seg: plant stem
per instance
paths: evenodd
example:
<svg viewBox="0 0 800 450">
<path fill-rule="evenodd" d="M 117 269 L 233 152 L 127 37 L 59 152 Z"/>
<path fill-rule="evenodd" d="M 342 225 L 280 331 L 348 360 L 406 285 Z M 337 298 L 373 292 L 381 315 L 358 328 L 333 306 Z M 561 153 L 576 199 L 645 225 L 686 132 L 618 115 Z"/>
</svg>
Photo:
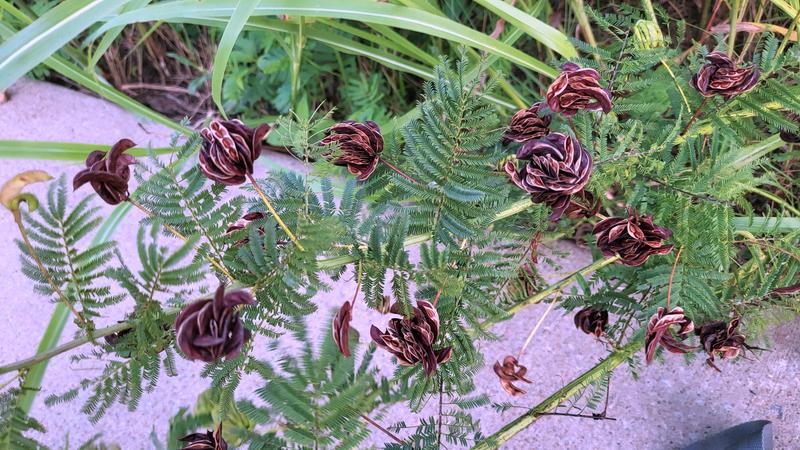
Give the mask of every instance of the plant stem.
<svg viewBox="0 0 800 450">
<path fill-rule="evenodd" d="M 669 310 L 671 298 L 672 288 L 674 277 L 678 263 L 684 247 L 680 247 L 676 256 L 669 278 L 667 294 L 666 301 L 666 308 L 668 312 Z"/>
<path fill-rule="evenodd" d="M 704 98 L 688 122 L 680 133 L 680 137 L 683 137 L 690 127 L 696 120 L 706 105 L 708 101 L 709 97 L 704 97 Z"/>
<path fill-rule="evenodd" d="M 527 347 L 538 330 L 551 310 L 552 310 L 556 303 L 557 303 L 555 298 L 550 303 L 545 311 L 529 334 L 526 340 L 520 349 L 517 356 L 517 360 L 521 360 L 522 357 Z"/>
<path fill-rule="evenodd" d="M 394 165 L 382 158 L 379 158 L 379 161 L 388 167 L 401 176 L 412 182 L 412 183 L 419 184 L 419 182 L 404 172 Z"/>
<path fill-rule="evenodd" d="M 472 448 L 475 450 L 497 449 L 537 420 L 538 418 L 556 408 L 589 384 L 601 378 L 621 364 L 641 348 L 644 343 L 644 333 L 639 333 L 633 340 L 601 361 L 593 367 L 576 378 L 524 414 L 505 425 L 499 431 L 485 439 Z"/>
<path fill-rule="evenodd" d="M 29 239 L 22 220 L 20 209 L 17 208 L 12 210 L 13 217 L 18 227 L 24 243 L 30 255 L 33 259 L 38 267 L 42 275 L 59 298 L 69 310 L 76 318 L 83 328 L 88 324 L 82 314 L 77 311 L 72 303 L 67 298 L 55 282 L 41 260 L 37 252 L 31 243 Z"/>
<path fill-rule="evenodd" d="M 798 24 L 798 20 L 800 20 L 800 11 L 798 11 L 789 27 L 788 28 L 786 33 L 776 53 L 775 57 L 776 59 L 781 56 L 787 45 Z"/>
<path fill-rule="evenodd" d="M 588 17 L 585 12 L 584 4 L 583 0 L 570 0 L 570 5 L 573 9 L 573 13 L 578 22 L 582 32 L 587 42 L 593 47 L 597 47 L 597 43 L 590 23 Z M 595 59 L 599 61 L 601 57 L 597 54 L 594 54 Z"/>
<path fill-rule="evenodd" d="M 32 357 L 4 366 L 0 367 L 0 374 L 23 369 L 48 360 L 53 357 L 102 337 L 110 335 L 114 333 L 126 330 L 131 328 L 132 324 L 128 322 L 122 322 L 111 326 L 95 330 L 91 337 L 85 336 L 73 340 L 44 352 L 39 353 Z M 178 309 L 166 311 L 171 312 L 177 315 Z"/>
<path fill-rule="evenodd" d="M 234 281 L 234 279 L 225 267 L 218 261 L 209 255 L 204 255 L 204 258 L 218 270 L 226 276 L 229 280 Z M 139 203 L 129 197 L 127 200 L 130 204 L 134 206 L 146 215 L 152 219 L 158 219 L 158 217 L 151 211 Z M 184 242 L 188 241 L 186 237 L 171 225 L 159 221 L 159 224 L 171 233 L 177 238 Z"/>
<path fill-rule="evenodd" d="M 298 248 L 301 252 L 305 250 L 296 237 L 281 218 L 255 179 L 250 173 L 247 177 L 271 214 L 278 224 Z"/>
<path fill-rule="evenodd" d="M 506 311 L 510 314 L 515 314 L 526 307 L 541 302 L 552 294 L 561 291 L 568 285 L 573 282 L 575 278 L 594 272 L 619 260 L 619 255 L 596 261 L 591 264 L 586 266 L 571 273 L 557 282 L 551 285 L 547 288 L 539 292 L 516 304 Z M 484 322 L 482 328 L 486 328 L 487 324 L 492 325 L 488 322 Z"/>
<path fill-rule="evenodd" d="M 362 414 L 361 417 L 362 419 L 376 428 L 388 436 L 396 442 L 402 445 L 406 444 L 406 442 L 390 431 L 382 426 L 377 422 L 372 419 L 366 415 Z"/>
<path fill-rule="evenodd" d="M 294 36 L 295 44 L 293 51 L 291 64 L 291 97 L 290 99 L 293 110 L 297 110 L 297 95 L 302 58 L 303 50 L 305 44 L 304 29 L 305 25 L 303 16 L 299 16 L 298 31 L 297 35 Z"/>
<path fill-rule="evenodd" d="M 740 0 L 730 0 L 729 7 L 730 5 L 730 31 L 728 37 L 728 42 L 727 55 L 732 58 L 734 51 L 735 47 L 736 35 L 736 28 L 738 20 Z"/>
</svg>

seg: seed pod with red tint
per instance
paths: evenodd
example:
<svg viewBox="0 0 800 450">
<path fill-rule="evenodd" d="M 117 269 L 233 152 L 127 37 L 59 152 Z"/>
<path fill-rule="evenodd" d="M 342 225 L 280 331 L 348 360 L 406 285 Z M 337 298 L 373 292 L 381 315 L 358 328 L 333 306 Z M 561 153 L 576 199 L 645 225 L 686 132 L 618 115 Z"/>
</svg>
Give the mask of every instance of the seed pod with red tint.
<svg viewBox="0 0 800 450">
<path fill-rule="evenodd" d="M 435 307 L 427 301 L 418 301 L 411 317 L 394 318 L 390 320 L 386 332 L 382 331 L 374 325 L 371 328 L 371 336 L 377 346 L 393 354 L 401 365 L 411 366 L 421 362 L 426 375 L 430 375 L 436 370 L 437 366 L 449 360 L 452 352 L 451 346 L 434 351 L 433 346 L 439 334 L 439 318 Z M 390 311 L 394 314 L 401 314 L 400 304 L 396 303 L 391 306 Z"/>
<path fill-rule="evenodd" d="M 352 319 L 352 302 L 346 301 L 341 307 L 335 316 L 332 325 L 333 338 L 340 352 L 346 357 L 350 357 L 351 355 L 349 347 L 349 339 L 350 323 Z"/>
<path fill-rule="evenodd" d="M 602 110 L 605 114 L 611 111 L 612 105 L 610 92 L 602 87 L 599 82 L 601 77 L 597 70 L 590 68 L 581 68 L 576 64 L 570 62 L 562 65 L 560 74 L 549 87 L 546 93 L 547 104 L 553 112 L 560 113 L 567 117 L 573 116 L 580 110 Z"/>
<path fill-rule="evenodd" d="M 207 362 L 213 362 L 223 358 L 229 360 L 237 357 L 245 342 L 249 340 L 251 333 L 244 327 L 236 307 L 240 305 L 250 305 L 255 303 L 248 291 L 237 291 L 225 293 L 225 287 L 222 283 L 217 290 L 213 298 L 198 300 L 186 306 L 178 315 L 175 322 L 175 328 L 177 344 L 189 360 L 201 360 Z"/>
<path fill-rule="evenodd" d="M 678 327 L 677 335 L 682 337 L 693 331 L 694 327 L 693 323 L 689 318 L 685 316 L 683 309 L 679 307 L 675 307 L 668 313 L 664 307 L 659 307 L 656 312 L 650 319 L 647 326 L 645 341 L 646 361 L 649 364 L 653 359 L 657 347 L 661 345 L 667 350 L 673 353 L 689 353 L 693 348 L 684 344 L 677 340 L 670 329 L 674 326 Z"/>
<path fill-rule="evenodd" d="M 518 170 L 515 161 L 507 161 L 504 168 L 515 184 L 530 194 L 533 201 L 537 203 L 544 203 L 554 208 L 549 220 L 558 220 L 568 208 L 572 195 L 582 190 L 588 181 L 592 172 L 592 157 L 575 138 L 559 133 L 552 133 L 544 138 L 526 142 L 518 151 L 516 157 L 522 164 Z"/>
<path fill-rule="evenodd" d="M 512 117 L 509 127 L 504 136 L 505 141 L 525 142 L 530 140 L 542 138 L 548 134 L 551 121 L 551 115 L 543 115 L 542 111 L 546 105 L 539 101 L 529 108 L 517 111 Z"/>
<path fill-rule="evenodd" d="M 608 311 L 587 307 L 578 312 L 574 317 L 574 323 L 577 328 L 588 334 L 592 334 L 598 337 L 602 336 L 605 332 L 605 327 L 607 326 L 609 318 Z"/>
<path fill-rule="evenodd" d="M 747 92 L 754 88 L 759 79 L 760 73 L 759 69 L 753 65 L 737 68 L 734 62 L 724 53 L 716 51 L 709 53 L 706 57 L 707 63 L 703 65 L 693 77 L 691 81 L 692 86 L 696 88 L 699 93 L 705 97 L 720 95 L 729 100 L 736 96 Z"/>
<path fill-rule="evenodd" d="M 502 365 L 499 361 L 496 361 L 493 368 L 500 381 L 501 385 L 506 392 L 513 396 L 517 396 L 524 395 L 526 392 L 512 383 L 519 381 L 530 384 L 532 381 L 526 378 L 527 368 L 519 364 L 515 357 L 509 355 L 504 358 Z"/>
<path fill-rule="evenodd" d="M 642 264 L 653 254 L 663 255 L 672 251 L 673 245 L 664 244 L 663 241 L 671 237 L 672 233 L 669 229 L 653 224 L 652 217 L 639 215 L 631 208 L 629 212 L 629 217 L 625 218 L 613 217 L 602 220 L 595 225 L 593 232 L 597 240 L 597 245 L 604 255 L 609 256 L 619 255 L 621 263 L 628 265 L 637 266 Z"/>
<path fill-rule="evenodd" d="M 194 433 L 180 438 L 179 441 L 185 443 L 181 450 L 228 450 L 228 446 L 226 442 L 222 437 L 222 424 L 220 423 L 217 427 L 214 432 L 208 431 L 205 433 Z"/>
<path fill-rule="evenodd" d="M 326 136 L 320 143 L 325 146 L 335 145 L 339 148 L 323 155 L 335 165 L 345 167 L 360 181 L 366 180 L 375 170 L 380 159 L 380 155 L 383 151 L 384 141 L 377 123 L 370 121 L 362 123 L 351 121 L 345 121 L 334 125 L 326 131 Z"/>
<path fill-rule="evenodd" d="M 238 119 L 225 121 L 213 120 L 207 128 L 202 129 L 200 133 L 203 138 L 203 142 L 199 155 L 199 162 L 202 172 L 211 180 L 227 185 L 238 185 L 244 183 L 248 175 L 253 175 L 254 161 L 259 158 L 262 150 L 263 140 L 270 131 L 270 125 L 263 124 L 254 129 L 247 126 Z"/>
<path fill-rule="evenodd" d="M 800 143 L 800 133 L 794 133 L 784 130 L 780 130 L 780 137 L 784 142 L 791 143 Z M 793 122 L 800 127 L 800 114 L 791 112 L 786 115 L 787 119 Z"/>
<path fill-rule="evenodd" d="M 89 153 L 85 162 L 86 168 L 77 173 L 73 180 L 73 189 L 77 189 L 88 182 L 103 201 L 111 205 L 115 205 L 127 200 L 129 196 L 128 185 L 131 173 L 129 166 L 136 163 L 135 157 L 123 153 L 137 144 L 129 139 L 121 139 L 108 152 L 97 150 Z"/>
<path fill-rule="evenodd" d="M 706 363 L 717 371 L 721 371 L 714 363 L 716 355 L 724 359 L 735 359 L 744 349 L 757 349 L 750 346 L 745 342 L 745 336 L 736 330 L 740 323 L 740 318 L 736 317 L 729 322 L 718 321 L 709 323 L 701 326 L 694 331 L 699 336 L 701 345 L 708 356 Z"/>
</svg>

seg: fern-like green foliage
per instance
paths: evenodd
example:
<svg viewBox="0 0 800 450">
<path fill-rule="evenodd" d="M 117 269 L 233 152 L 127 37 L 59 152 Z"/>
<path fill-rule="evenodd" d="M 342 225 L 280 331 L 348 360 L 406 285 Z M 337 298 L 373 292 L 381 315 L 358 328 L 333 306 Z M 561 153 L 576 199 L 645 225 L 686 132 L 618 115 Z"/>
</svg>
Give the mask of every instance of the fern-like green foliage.
<svg viewBox="0 0 800 450">
<path fill-rule="evenodd" d="M 241 198 L 235 197 L 226 201 L 222 199 L 224 185 L 216 183 L 210 184 L 208 179 L 196 165 L 184 170 L 186 155 L 196 150 L 200 139 L 195 135 L 186 142 L 178 152 L 180 159 L 168 165 L 155 158 L 151 158 L 150 165 L 139 164 L 135 173 L 140 185 L 136 192 L 136 199 L 158 219 L 147 218 L 146 222 L 153 221 L 173 228 L 184 237 L 195 235 L 201 237 L 197 247 L 198 256 L 221 263 L 227 244 L 226 235 L 227 227 L 240 218 Z M 165 228 L 165 235 L 173 234 Z"/>
<path fill-rule="evenodd" d="M 37 432 L 44 433 L 45 429 L 37 420 L 24 413 L 18 406 L 17 400 L 20 393 L 19 389 L 14 388 L 6 391 L 0 394 L 0 449 L 7 450 L 36 450 L 48 448 L 33 438 L 29 437 L 29 432 Z"/>
<path fill-rule="evenodd" d="M 89 320 L 99 315 L 102 308 L 120 302 L 125 296 L 112 293 L 105 274 L 109 263 L 113 258 L 113 250 L 116 245 L 113 241 L 88 246 L 83 242 L 88 235 L 99 226 L 102 219 L 97 213 L 99 208 L 90 205 L 91 196 L 85 197 L 70 209 L 68 205 L 66 179 L 62 176 L 58 181 L 51 184 L 44 205 L 31 214 L 24 215 L 27 233 L 50 278 L 71 304 L 81 311 L 82 315 Z M 46 276 L 42 273 L 23 243 L 17 240 L 20 249 L 23 274 L 34 282 L 33 286 L 36 291 L 44 295 L 53 297 L 54 302 L 61 302 Z"/>
<path fill-rule="evenodd" d="M 295 338 L 305 343 L 297 357 L 285 356 L 277 366 L 268 361 L 253 361 L 250 366 L 266 383 L 255 392 L 265 405 L 243 408 L 244 413 L 254 419 L 269 417 L 281 424 L 277 435 L 300 448 L 361 448 L 359 444 L 369 435 L 368 424 L 362 419 L 362 415 L 373 414 L 379 405 L 399 401 L 398 388 L 379 376 L 375 369 L 370 368 L 374 347 L 363 353 L 360 364 L 356 365 L 355 358 L 345 358 L 339 352 L 330 333 L 326 333 L 318 350 L 314 350 L 304 329 L 294 333 Z M 356 347 L 357 336 L 352 335 L 351 349 Z"/>
<path fill-rule="evenodd" d="M 132 328 L 115 334 L 106 340 L 106 345 L 87 354 L 73 357 L 74 362 L 89 360 L 107 361 L 101 374 L 82 380 L 79 386 L 59 395 L 51 395 L 45 401 L 48 405 L 74 400 L 82 390 L 91 394 L 85 401 L 82 410 L 94 422 L 98 421 L 115 402 L 126 405 L 131 412 L 137 408 L 143 394 L 153 390 L 163 369 L 169 376 L 175 376 L 175 354 L 171 347 L 174 337 L 171 329 L 173 316 L 164 311 L 163 303 L 180 298 L 191 298 L 195 293 L 187 287 L 202 279 L 204 274 L 202 261 L 192 261 L 194 247 L 199 237 L 195 235 L 173 252 L 157 243 L 159 225 L 144 225 L 139 231 L 137 238 L 139 258 L 142 268 L 135 274 L 118 253 L 120 266 L 110 270 L 108 276 L 118 282 L 134 300 L 135 305 L 129 319 L 133 322 Z"/>
<path fill-rule="evenodd" d="M 446 63 L 437 67 L 434 81 L 425 84 L 423 102 L 420 106 L 421 116 L 403 128 L 405 167 L 416 183 L 398 177 L 395 182 L 416 205 L 410 215 L 409 229 L 413 233 L 429 232 L 437 242 L 451 243 L 475 236 L 487 226 L 492 214 L 508 203 L 509 182 L 494 169 L 502 155 L 495 147 L 503 130 L 493 108 L 480 94 L 491 90 L 491 85 L 481 86 L 481 77 L 467 77 L 468 62 L 463 56 L 452 71 Z"/>
</svg>

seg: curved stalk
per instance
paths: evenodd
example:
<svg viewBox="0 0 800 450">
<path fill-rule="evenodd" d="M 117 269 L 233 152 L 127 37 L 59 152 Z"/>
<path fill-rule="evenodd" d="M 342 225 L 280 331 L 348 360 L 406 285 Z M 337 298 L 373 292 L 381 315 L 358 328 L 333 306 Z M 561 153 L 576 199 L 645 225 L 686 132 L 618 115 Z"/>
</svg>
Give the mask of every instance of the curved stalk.
<svg viewBox="0 0 800 450">
<path fill-rule="evenodd" d="M 14 208 L 12 212 L 15 221 L 18 227 L 24 243 L 30 255 L 34 260 L 42 275 L 59 298 L 63 303 L 81 324 L 84 329 L 87 324 L 86 320 L 81 313 L 76 310 L 74 306 L 67 298 L 55 282 L 41 260 L 37 252 L 31 243 L 29 239 L 21 217 L 21 213 L 19 208 Z"/>
<path fill-rule="evenodd" d="M 598 270 L 611 264 L 619 260 L 619 255 L 596 261 L 591 264 L 577 270 L 571 273 L 557 282 L 551 285 L 547 288 L 539 292 L 516 304 L 506 311 L 510 314 L 515 314 L 528 306 L 539 303 L 554 293 L 559 292 L 574 281 L 579 276 L 583 276 Z"/>
<path fill-rule="evenodd" d="M 227 277 L 230 281 L 236 281 L 225 267 L 218 261 L 209 255 L 204 255 L 204 258 L 213 266 Z M 147 216 L 154 219 L 158 217 L 154 213 L 139 203 L 129 197 L 127 201 L 138 209 Z M 184 242 L 188 239 L 174 227 L 165 223 L 160 222 L 158 223 L 171 233 L 177 238 Z M 196 252 L 198 249 L 196 246 L 195 248 Z"/>
<path fill-rule="evenodd" d="M 297 247 L 301 251 L 306 251 L 299 242 L 297 238 L 283 221 L 255 179 L 250 173 L 247 176 L 249 180 L 265 205 L 278 224 Z"/>
</svg>

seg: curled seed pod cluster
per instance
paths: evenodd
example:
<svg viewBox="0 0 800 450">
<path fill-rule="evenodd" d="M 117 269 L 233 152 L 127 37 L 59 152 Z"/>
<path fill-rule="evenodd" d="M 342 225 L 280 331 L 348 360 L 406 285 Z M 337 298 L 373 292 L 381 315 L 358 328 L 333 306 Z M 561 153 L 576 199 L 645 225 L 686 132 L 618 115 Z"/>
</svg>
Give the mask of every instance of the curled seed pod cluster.
<svg viewBox="0 0 800 450">
<path fill-rule="evenodd" d="M 737 329 L 740 323 L 740 317 L 735 317 L 730 322 L 717 321 L 705 324 L 696 329 L 695 332 L 699 337 L 701 346 L 708 356 L 705 362 L 711 367 L 720 372 L 720 369 L 714 364 L 716 355 L 723 359 L 733 359 L 739 356 L 742 351 L 746 349 L 756 349 L 745 342 L 745 336 L 740 333 Z"/>
<path fill-rule="evenodd" d="M 754 88 L 760 78 L 760 70 L 755 66 L 737 67 L 731 58 L 722 52 L 714 51 L 705 56 L 707 61 L 692 78 L 691 83 L 699 93 L 705 97 L 720 95 L 728 100 L 736 96 L 747 92 Z"/>
<path fill-rule="evenodd" d="M 527 392 L 512 384 L 515 382 L 522 382 L 530 384 L 532 381 L 526 378 L 527 368 L 519 363 L 515 357 L 508 355 L 503 360 L 502 364 L 498 361 L 495 362 L 493 369 L 495 373 L 498 377 L 501 385 L 508 394 L 514 396 L 521 396 Z"/>
<path fill-rule="evenodd" d="M 453 349 L 449 347 L 434 350 L 433 346 L 439 334 L 439 317 L 436 308 L 430 303 L 426 301 L 418 301 L 411 317 L 394 318 L 390 320 L 386 331 L 382 331 L 374 325 L 371 328 L 371 337 L 378 347 L 387 351 L 396 357 L 401 365 L 411 366 L 421 362 L 426 375 L 431 375 L 436 369 L 438 365 L 444 363 L 450 359 Z M 402 314 L 401 307 L 397 302 L 389 310 L 394 314 Z"/>
<path fill-rule="evenodd" d="M 690 318 L 685 316 L 683 309 L 679 307 L 675 307 L 669 312 L 663 307 L 659 307 L 649 320 L 647 327 L 645 340 L 646 362 L 651 363 L 659 344 L 667 350 L 673 353 L 687 353 L 691 351 L 692 347 L 682 343 L 674 336 L 671 329 L 678 326 L 677 335 L 682 338 L 694 330 L 694 325 Z"/>
<path fill-rule="evenodd" d="M 227 185 L 238 185 L 245 182 L 247 176 L 253 174 L 254 162 L 261 154 L 264 139 L 271 129 L 269 125 L 263 124 L 254 129 L 247 126 L 238 119 L 225 121 L 213 120 L 207 128 L 202 129 L 200 133 L 203 139 L 202 146 L 199 155 L 199 164 L 202 171 L 209 179 Z"/>
<path fill-rule="evenodd" d="M 549 127 L 552 119 L 550 115 L 544 115 L 545 104 L 541 102 L 537 102 L 529 108 L 520 110 L 513 115 L 507 131 L 504 133 L 504 140 L 508 142 L 512 141 L 519 142 L 524 142 L 545 137 L 549 132 Z"/>
<path fill-rule="evenodd" d="M 174 327 L 178 346 L 188 359 L 209 362 L 214 362 L 221 358 L 230 359 L 235 358 L 239 353 L 243 345 L 249 340 L 251 333 L 244 327 L 236 307 L 243 305 L 253 305 L 254 301 L 250 294 L 244 291 L 225 292 L 225 287 L 222 283 L 218 288 L 213 298 L 198 300 L 183 308 L 176 318 Z"/>
<path fill-rule="evenodd" d="M 558 220 L 568 208 L 572 195 L 582 190 L 588 181 L 592 171 L 592 157 L 575 138 L 559 133 L 552 133 L 544 138 L 527 142 L 517 152 L 517 159 L 523 161 L 519 170 L 514 161 L 506 162 L 504 169 L 516 185 L 530 194 L 534 202 L 547 204 L 553 208 L 550 220 Z"/>
<path fill-rule="evenodd" d="M 214 431 L 207 431 L 204 433 L 194 433 L 183 437 L 179 439 L 184 445 L 181 450 L 228 450 L 228 445 L 222 436 L 222 424 L 220 423 Z"/>
<path fill-rule="evenodd" d="M 588 334 L 592 334 L 598 337 L 602 336 L 605 332 L 605 327 L 607 326 L 609 319 L 608 311 L 587 307 L 578 312 L 574 317 L 574 323 L 577 328 Z"/>
<path fill-rule="evenodd" d="M 124 153 L 135 145 L 130 139 L 120 139 L 108 152 L 97 150 L 88 154 L 85 162 L 86 168 L 78 172 L 73 179 L 73 189 L 77 189 L 85 184 L 89 183 L 101 199 L 110 205 L 115 205 L 127 200 L 129 196 L 128 184 L 130 179 L 131 173 L 129 166 L 136 162 L 134 157 Z"/>
<path fill-rule="evenodd" d="M 549 87 L 546 94 L 547 103 L 552 111 L 568 117 L 575 115 L 579 110 L 601 110 L 605 113 L 612 111 L 611 93 L 600 85 L 600 74 L 593 68 L 582 68 L 572 62 L 562 65 L 560 74 Z"/>
<path fill-rule="evenodd" d="M 347 167 L 348 171 L 360 181 L 366 180 L 375 170 L 380 159 L 380 155 L 383 151 L 384 141 L 377 123 L 370 121 L 362 123 L 351 121 L 345 121 L 331 126 L 326 132 L 326 136 L 320 144 L 326 146 L 337 146 L 338 148 L 324 154 L 334 165 Z"/>
<path fill-rule="evenodd" d="M 662 242 L 671 237 L 672 233 L 669 229 L 654 224 L 651 216 L 640 215 L 630 207 L 628 218 L 613 217 L 602 220 L 595 225 L 593 232 L 597 240 L 597 245 L 604 255 L 609 256 L 619 255 L 621 263 L 634 266 L 642 265 L 651 255 L 657 254 L 662 255 L 668 253 L 672 250 L 673 246 Z"/>
</svg>

